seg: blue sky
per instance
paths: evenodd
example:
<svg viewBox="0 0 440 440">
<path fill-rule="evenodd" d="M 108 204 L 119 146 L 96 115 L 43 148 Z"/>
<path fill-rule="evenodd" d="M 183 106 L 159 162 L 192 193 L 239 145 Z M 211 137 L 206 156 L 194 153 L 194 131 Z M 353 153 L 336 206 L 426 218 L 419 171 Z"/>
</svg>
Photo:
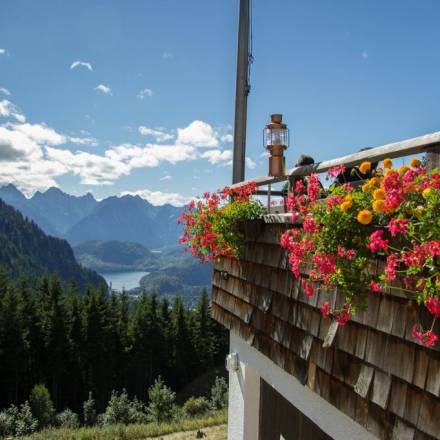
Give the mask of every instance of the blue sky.
<svg viewBox="0 0 440 440">
<path fill-rule="evenodd" d="M 130 192 L 141 194 L 154 203 L 182 203 L 190 196 L 228 184 L 231 178 L 231 138 L 234 112 L 236 43 L 238 0 L 206 0 L 114 1 L 108 0 L 44 1 L 2 0 L 0 19 L 0 184 L 13 182 L 28 194 L 55 184 L 68 193 L 81 194 L 90 191 L 98 198 Z M 321 160 L 352 152 L 363 146 L 374 146 L 439 130 L 440 118 L 439 46 L 440 42 L 440 4 L 437 0 L 337 1 L 273 1 L 253 0 L 253 63 L 248 118 L 247 177 L 263 175 L 267 172 L 266 158 L 262 158 L 262 130 L 271 112 L 282 112 L 291 130 L 291 146 L 286 154 L 291 165 L 300 153 L 306 152 Z"/>
</svg>

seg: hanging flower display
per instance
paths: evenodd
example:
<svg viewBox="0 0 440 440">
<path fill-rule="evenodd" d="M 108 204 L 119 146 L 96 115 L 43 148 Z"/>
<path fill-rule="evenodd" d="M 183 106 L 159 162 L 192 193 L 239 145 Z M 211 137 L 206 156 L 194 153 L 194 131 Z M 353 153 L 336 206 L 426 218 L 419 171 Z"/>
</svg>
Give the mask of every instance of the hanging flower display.
<svg viewBox="0 0 440 440">
<path fill-rule="evenodd" d="M 322 304 L 321 311 L 324 317 L 331 317 L 343 326 L 357 311 L 366 309 L 366 297 L 389 288 L 397 287 L 426 308 L 432 317 L 432 326 L 426 330 L 415 324 L 412 333 L 415 339 L 425 346 L 435 345 L 439 337 L 433 332 L 435 320 L 440 316 L 440 174 L 438 170 L 427 171 L 419 159 L 413 158 L 409 167 L 392 168 L 392 159 L 384 159 L 382 169 L 375 170 L 372 177 L 364 181 L 361 187 L 355 188 L 349 184 L 331 186 L 324 200 L 318 200 L 322 191 L 316 174 L 309 177 L 307 187 L 297 185 L 293 194 L 289 195 L 287 205 L 294 219 L 302 218 L 302 227 L 289 229 L 281 237 L 281 246 L 287 250 L 290 265 L 293 275 L 300 280 L 306 294 L 310 296 L 319 291 L 331 293 L 336 288 L 343 292 L 345 299 L 343 306 L 337 309 L 332 309 L 328 300 Z M 370 261 L 375 258 L 383 261 L 383 270 L 378 274 L 369 270 Z M 372 167 L 369 162 L 364 162 L 358 167 L 361 174 L 371 173 Z M 339 166 L 328 171 L 328 176 L 333 178 L 346 170 Z"/>
<path fill-rule="evenodd" d="M 178 223 L 184 225 L 184 231 L 178 243 L 185 244 L 185 250 L 195 256 L 202 262 L 207 262 L 215 260 L 221 257 L 234 258 L 240 258 L 244 248 L 244 235 L 239 229 L 240 222 L 261 218 L 267 212 L 259 201 L 251 201 L 251 196 L 257 189 L 256 182 L 251 182 L 237 189 L 226 187 L 219 193 L 205 193 L 200 201 L 192 201 L 181 214 Z"/>
</svg>

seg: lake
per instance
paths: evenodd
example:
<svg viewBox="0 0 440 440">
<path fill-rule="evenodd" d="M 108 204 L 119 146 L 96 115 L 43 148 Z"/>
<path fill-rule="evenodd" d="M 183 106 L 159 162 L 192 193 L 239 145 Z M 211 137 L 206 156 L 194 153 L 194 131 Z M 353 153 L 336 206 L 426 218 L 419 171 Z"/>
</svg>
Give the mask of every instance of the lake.
<svg viewBox="0 0 440 440">
<path fill-rule="evenodd" d="M 139 287 L 139 283 L 142 277 L 150 273 L 149 272 L 138 271 L 134 272 L 125 272 L 103 273 L 99 275 L 103 276 L 108 284 L 112 283 L 112 289 L 118 291 L 122 291 L 124 287 L 126 291 Z"/>
</svg>

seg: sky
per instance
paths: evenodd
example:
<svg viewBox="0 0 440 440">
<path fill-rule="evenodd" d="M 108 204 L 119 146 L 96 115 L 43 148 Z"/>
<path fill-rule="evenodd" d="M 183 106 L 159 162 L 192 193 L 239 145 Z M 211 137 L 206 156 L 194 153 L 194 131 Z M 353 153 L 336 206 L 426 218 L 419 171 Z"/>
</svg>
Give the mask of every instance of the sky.
<svg viewBox="0 0 440 440">
<path fill-rule="evenodd" d="M 111 195 L 137 194 L 156 204 L 171 203 L 180 206 L 194 196 L 230 184 L 234 112 L 238 0 L 74 0 L 2 0 L 0 7 L 0 184 L 13 183 L 28 196 L 56 185 L 67 193 L 78 195 L 91 192 L 98 200 Z M 290 129 L 290 146 L 286 153 L 289 167 L 302 152 L 310 154 L 318 161 L 348 154 L 366 146 L 376 146 L 440 130 L 440 51 L 440 2 L 436 0 L 296 0 L 271 2 L 252 0 L 253 58 L 248 114 L 246 178 L 267 175 L 267 161 L 262 143 L 262 131 L 271 113 L 282 113 Z"/>
</svg>

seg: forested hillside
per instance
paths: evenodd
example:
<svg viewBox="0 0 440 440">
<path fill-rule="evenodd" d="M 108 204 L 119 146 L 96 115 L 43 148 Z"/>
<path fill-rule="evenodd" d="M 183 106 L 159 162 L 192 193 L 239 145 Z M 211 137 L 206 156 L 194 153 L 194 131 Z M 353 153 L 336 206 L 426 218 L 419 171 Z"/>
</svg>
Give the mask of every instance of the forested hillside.
<svg viewBox="0 0 440 440">
<path fill-rule="evenodd" d="M 70 245 L 64 240 L 48 236 L 35 224 L 24 218 L 21 213 L 5 203 L 0 198 L 0 264 L 4 266 L 10 275 L 15 277 L 26 276 L 33 279 L 45 274 L 57 273 L 63 281 L 68 282 L 74 280 L 79 287 L 83 288 L 88 284 L 98 285 L 106 282 L 95 272 L 84 268 L 77 263 Z"/>
<path fill-rule="evenodd" d="M 161 254 L 154 253 L 138 243 L 133 242 L 110 240 L 111 241 L 94 240 L 92 241 L 84 242 L 73 248 L 77 260 L 84 266 L 102 273 L 118 272 L 125 271 L 148 271 L 156 269 L 162 265 Z"/>
<path fill-rule="evenodd" d="M 159 375 L 174 389 L 178 390 L 198 376 L 223 361 L 227 348 L 227 332 L 211 319 L 209 301 L 206 292 L 202 295 L 196 308 L 188 310 L 178 296 L 171 304 L 165 299 L 158 301 L 154 294 L 144 294 L 135 302 L 130 304 L 127 294 L 109 296 L 104 288 L 90 289 L 80 297 L 72 285 L 66 292 L 56 277 L 44 277 L 35 284 L 22 283 L 18 286 L 9 280 L 4 271 L 0 271 L 0 407 L 23 402 L 28 396 L 33 386 L 40 383 L 46 385 L 58 410 L 68 407 L 76 411 L 82 410 L 81 405 L 92 391 L 98 411 L 102 411 L 109 399 L 112 390 L 126 389 L 129 395 L 143 397 L 147 389 Z"/>
</svg>

